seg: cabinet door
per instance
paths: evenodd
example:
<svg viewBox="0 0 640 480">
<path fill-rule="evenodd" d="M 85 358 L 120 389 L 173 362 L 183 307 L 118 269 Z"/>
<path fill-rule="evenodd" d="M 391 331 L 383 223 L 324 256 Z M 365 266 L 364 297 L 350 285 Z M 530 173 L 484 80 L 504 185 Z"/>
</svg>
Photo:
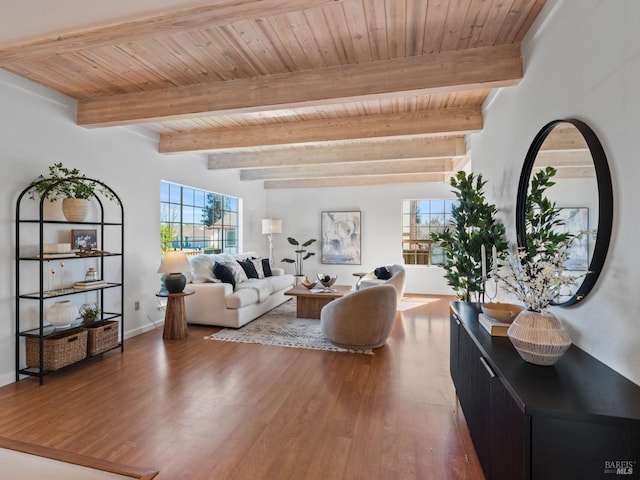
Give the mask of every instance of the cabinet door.
<svg viewBox="0 0 640 480">
<path fill-rule="evenodd" d="M 640 422 L 614 422 L 603 418 L 601 422 L 591 422 L 539 416 L 533 416 L 532 421 L 532 480 L 545 480 L 551 478 L 560 478 L 568 480 L 591 480 L 613 478 L 640 479 Z"/>
<path fill-rule="evenodd" d="M 477 455 L 486 477 L 490 480 L 491 464 L 491 449 L 490 440 L 491 436 L 490 401 L 491 376 L 486 367 L 485 361 L 480 351 L 464 328 L 459 329 L 459 348 L 458 367 L 459 383 L 457 387 L 458 396 Z"/>
<path fill-rule="evenodd" d="M 528 417 L 524 415 L 498 377 L 494 377 L 491 382 L 491 480 L 517 480 L 527 478 L 525 468 L 526 437 Z"/>
<path fill-rule="evenodd" d="M 456 314 L 452 313 L 450 316 L 450 373 L 455 387 L 458 388 L 459 380 L 459 339 L 461 324 Z"/>
</svg>

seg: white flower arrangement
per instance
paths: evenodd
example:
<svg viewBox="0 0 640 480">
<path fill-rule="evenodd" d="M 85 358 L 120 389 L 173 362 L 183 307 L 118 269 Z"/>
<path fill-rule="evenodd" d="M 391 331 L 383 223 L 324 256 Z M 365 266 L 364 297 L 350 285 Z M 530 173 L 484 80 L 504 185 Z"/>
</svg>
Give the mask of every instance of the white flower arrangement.
<svg viewBox="0 0 640 480">
<path fill-rule="evenodd" d="M 578 279 L 585 275 L 574 276 L 567 274 L 563 266 L 568 257 L 568 248 L 571 242 L 562 245 L 554 255 L 547 254 L 530 258 L 526 251 L 521 248 L 514 252 L 510 252 L 506 260 L 501 262 L 500 267 L 495 273 L 496 277 L 502 281 L 502 288 L 507 292 L 515 295 L 525 306 L 528 311 L 542 312 L 552 303 L 560 298 L 567 287 L 575 286 Z"/>
</svg>

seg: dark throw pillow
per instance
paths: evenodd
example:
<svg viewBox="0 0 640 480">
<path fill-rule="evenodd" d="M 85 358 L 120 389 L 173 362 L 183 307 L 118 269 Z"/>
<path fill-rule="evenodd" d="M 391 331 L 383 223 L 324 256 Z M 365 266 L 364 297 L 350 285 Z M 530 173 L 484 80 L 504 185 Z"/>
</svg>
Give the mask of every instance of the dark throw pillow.
<svg viewBox="0 0 640 480">
<path fill-rule="evenodd" d="M 251 260 L 251 259 L 248 258 L 244 260 L 238 260 L 238 262 L 243 269 L 246 274 L 248 278 L 255 278 L 255 279 L 259 278 L 257 271 L 254 265 Z"/>
<path fill-rule="evenodd" d="M 235 290 L 235 280 L 233 275 L 230 269 L 226 266 L 216 261 L 213 268 L 214 275 L 224 283 L 227 283 L 232 285 Z"/>
<path fill-rule="evenodd" d="M 376 278 L 383 280 L 387 280 L 391 278 L 391 273 L 388 268 L 383 266 L 384 267 L 379 267 L 374 270 L 374 275 L 375 273 Z"/>
<path fill-rule="evenodd" d="M 264 276 L 267 277 L 273 276 L 269 262 L 269 260 L 268 258 L 264 258 L 262 259 L 262 263 L 264 274 Z"/>
</svg>

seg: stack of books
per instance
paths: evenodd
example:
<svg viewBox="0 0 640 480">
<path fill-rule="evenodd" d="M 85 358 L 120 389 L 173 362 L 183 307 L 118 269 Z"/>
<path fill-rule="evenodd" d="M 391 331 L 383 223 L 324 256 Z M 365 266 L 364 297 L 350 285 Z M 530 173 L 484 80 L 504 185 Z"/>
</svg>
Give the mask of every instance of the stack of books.
<svg viewBox="0 0 640 480">
<path fill-rule="evenodd" d="M 107 285 L 107 282 L 103 280 L 95 280 L 91 281 L 80 281 L 75 283 L 74 285 L 74 289 L 90 289 L 103 287 Z"/>
<path fill-rule="evenodd" d="M 479 323 L 483 326 L 488 333 L 493 336 L 500 336 L 507 337 L 507 331 L 510 325 L 509 323 L 505 323 L 494 319 L 483 313 L 480 313 L 478 316 Z"/>
</svg>

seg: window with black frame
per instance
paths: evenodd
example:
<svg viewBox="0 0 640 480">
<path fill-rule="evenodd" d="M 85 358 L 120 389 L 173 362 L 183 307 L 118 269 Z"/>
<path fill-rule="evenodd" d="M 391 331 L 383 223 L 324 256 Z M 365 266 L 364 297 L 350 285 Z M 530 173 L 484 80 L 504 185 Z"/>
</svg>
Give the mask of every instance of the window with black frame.
<svg viewBox="0 0 640 480">
<path fill-rule="evenodd" d="M 179 249 L 184 251 L 188 254 L 211 253 L 238 253 L 239 223 L 240 202 L 238 198 L 162 181 L 160 187 L 160 237 L 162 253 L 172 249 Z"/>
</svg>

